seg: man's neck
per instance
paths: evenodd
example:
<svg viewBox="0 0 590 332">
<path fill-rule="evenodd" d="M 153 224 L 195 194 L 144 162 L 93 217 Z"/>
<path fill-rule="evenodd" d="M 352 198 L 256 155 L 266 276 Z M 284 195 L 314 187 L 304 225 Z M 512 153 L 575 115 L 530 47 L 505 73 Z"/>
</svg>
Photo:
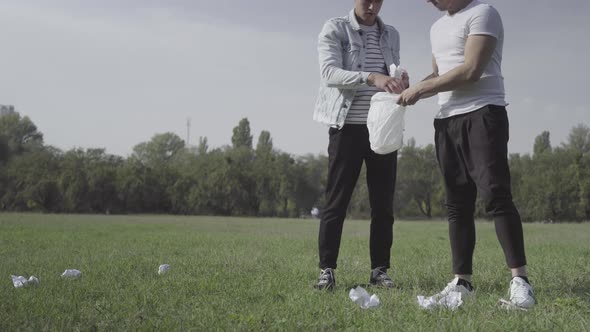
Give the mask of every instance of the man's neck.
<svg viewBox="0 0 590 332">
<path fill-rule="evenodd" d="M 463 3 L 457 8 L 453 8 L 452 12 L 450 9 L 448 12 L 449 15 L 453 15 L 467 7 L 470 4 L 475 0 L 463 0 Z"/>
</svg>

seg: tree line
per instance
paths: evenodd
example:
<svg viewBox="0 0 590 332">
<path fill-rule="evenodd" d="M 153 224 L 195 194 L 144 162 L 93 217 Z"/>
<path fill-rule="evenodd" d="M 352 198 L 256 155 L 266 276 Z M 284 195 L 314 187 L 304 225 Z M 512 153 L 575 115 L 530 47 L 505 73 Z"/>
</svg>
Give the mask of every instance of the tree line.
<svg viewBox="0 0 590 332">
<path fill-rule="evenodd" d="M 35 211 L 53 213 L 156 213 L 202 215 L 283 217 L 309 216 L 312 207 L 323 207 L 328 158 L 324 155 L 295 156 L 274 148 L 270 132 L 262 131 L 254 144 L 248 119 L 242 119 L 232 131 L 231 145 L 210 149 L 206 137 L 200 137 L 197 146 L 186 146 L 184 141 L 174 133 L 156 134 L 148 141 L 135 146 L 131 155 L 126 158 L 106 153 L 105 149 L 73 149 L 65 151 L 44 144 L 43 135 L 29 118 L 11 109 L 4 109 L 0 114 L 0 211 Z M 524 221 L 548 221 L 553 222 L 590 220 L 590 127 L 580 124 L 572 129 L 566 142 L 557 148 L 551 145 L 549 132 L 542 132 L 535 140 L 533 154 L 511 154 L 509 158 L 515 202 Z M 445 218 L 444 191 L 433 145 L 418 147 L 413 139 L 409 139 L 399 153 L 395 206 L 396 218 Z M 370 210 L 365 175 L 362 171 L 349 207 L 349 217 L 369 218 Z M 485 217 L 482 204 L 478 204 L 477 217 Z"/>
</svg>

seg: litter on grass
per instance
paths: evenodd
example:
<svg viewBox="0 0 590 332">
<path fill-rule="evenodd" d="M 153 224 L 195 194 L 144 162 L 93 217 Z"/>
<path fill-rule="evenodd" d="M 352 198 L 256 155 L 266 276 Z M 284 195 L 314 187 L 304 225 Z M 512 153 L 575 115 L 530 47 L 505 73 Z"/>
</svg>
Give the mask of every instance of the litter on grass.
<svg viewBox="0 0 590 332">
<path fill-rule="evenodd" d="M 32 285 L 38 286 L 39 284 L 39 280 L 38 278 L 34 276 L 30 276 L 29 279 L 28 279 L 23 276 L 19 276 L 11 275 L 11 277 L 13 284 L 15 288 L 20 288 Z"/>
<path fill-rule="evenodd" d="M 73 269 L 67 269 L 62 273 L 61 277 L 66 278 L 70 278 L 74 279 L 79 277 L 81 276 L 81 272 L 79 270 Z"/>
<path fill-rule="evenodd" d="M 453 311 L 457 309 L 463 303 L 460 292 L 451 292 L 445 296 L 438 299 L 434 296 L 428 297 L 421 296 L 417 296 L 417 300 L 420 307 L 423 309 L 429 310 L 439 308 L 444 308 L 449 309 Z"/>
<path fill-rule="evenodd" d="M 354 302 L 358 304 L 362 309 L 367 309 L 373 307 L 377 307 L 380 303 L 380 301 L 376 294 L 370 295 L 365 289 L 360 286 L 358 286 L 350 290 L 349 295 L 350 299 Z"/>
<path fill-rule="evenodd" d="M 170 265 L 168 264 L 163 264 L 159 266 L 158 274 L 162 275 L 163 274 L 167 273 L 170 269 Z"/>
</svg>

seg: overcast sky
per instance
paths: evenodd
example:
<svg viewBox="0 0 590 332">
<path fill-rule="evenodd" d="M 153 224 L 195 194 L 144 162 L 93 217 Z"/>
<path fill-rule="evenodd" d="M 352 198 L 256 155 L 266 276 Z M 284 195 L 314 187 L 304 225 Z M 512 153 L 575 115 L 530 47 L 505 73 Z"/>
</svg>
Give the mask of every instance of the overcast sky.
<svg viewBox="0 0 590 332">
<path fill-rule="evenodd" d="M 328 129 L 312 120 L 313 108 L 319 85 L 317 57 L 317 36 L 324 22 L 330 17 L 346 15 L 353 5 L 353 0 L 170 0 L 166 1 L 138 0 L 53 1 L 1 0 L 0 5 L 0 104 L 14 105 L 21 114 L 29 116 L 44 134 L 45 142 L 65 150 L 75 147 L 105 147 L 109 153 L 127 156 L 135 145 L 148 140 L 156 133 L 173 132 L 185 139 L 187 118 L 192 118 L 191 143 L 196 144 L 199 136 L 206 136 L 212 148 L 230 144 L 232 129 L 244 116 L 250 120 L 255 143 L 261 129 L 270 131 L 276 148 L 293 154 L 326 153 Z M 590 108 L 587 98 L 588 57 L 590 53 L 589 30 L 590 4 L 585 0 L 489 0 L 502 14 L 505 30 L 503 69 L 511 128 L 510 152 L 530 153 L 536 135 L 545 130 L 550 131 L 553 146 L 563 143 L 572 127 L 580 122 L 590 126 Z M 384 0 L 381 17 L 401 32 L 401 61 L 415 81 L 430 73 L 429 27 L 441 14 L 423 0 Z M 406 138 L 414 137 L 419 145 L 433 143 L 432 120 L 437 108 L 434 97 L 411 108 L 406 119 Z"/>
</svg>

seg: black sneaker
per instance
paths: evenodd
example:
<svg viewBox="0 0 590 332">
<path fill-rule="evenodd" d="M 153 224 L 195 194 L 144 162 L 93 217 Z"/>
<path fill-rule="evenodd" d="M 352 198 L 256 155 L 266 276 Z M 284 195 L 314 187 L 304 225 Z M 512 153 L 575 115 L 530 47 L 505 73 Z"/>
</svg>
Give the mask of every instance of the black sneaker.
<svg viewBox="0 0 590 332">
<path fill-rule="evenodd" d="M 335 271 L 331 268 L 328 268 L 321 270 L 320 277 L 319 275 L 318 281 L 314 286 L 315 289 L 322 290 L 326 289 L 327 290 L 333 290 L 335 286 L 336 282 L 335 277 Z"/>
<path fill-rule="evenodd" d="M 370 279 L 370 283 L 371 285 L 385 288 L 394 288 L 395 286 L 394 282 L 392 280 L 386 273 L 386 268 L 380 267 L 372 270 Z"/>
</svg>

